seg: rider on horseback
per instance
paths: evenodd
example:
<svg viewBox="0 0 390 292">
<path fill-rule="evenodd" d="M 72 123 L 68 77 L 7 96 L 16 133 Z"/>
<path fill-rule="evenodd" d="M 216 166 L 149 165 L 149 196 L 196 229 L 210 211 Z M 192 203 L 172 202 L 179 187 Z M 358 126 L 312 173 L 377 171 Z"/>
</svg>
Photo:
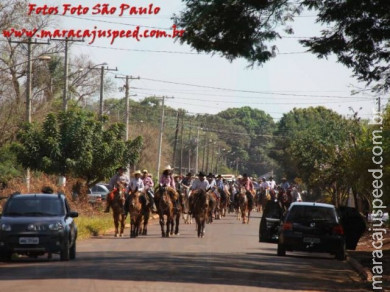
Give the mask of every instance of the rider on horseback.
<svg viewBox="0 0 390 292">
<path fill-rule="evenodd" d="M 280 185 L 283 190 L 286 191 L 290 188 L 290 185 L 285 177 L 284 177 L 281 179 L 282 181 L 281 185 Z"/>
<path fill-rule="evenodd" d="M 172 202 L 174 202 L 175 208 L 178 209 L 179 209 L 179 199 L 174 197 L 174 193 L 176 193 L 176 187 L 174 177 L 173 179 L 172 169 L 170 165 L 168 165 L 164 170 L 161 176 L 159 181 L 160 187 L 168 187 L 168 191 L 170 187 L 171 188 L 173 189 L 169 191 L 169 192 Z"/>
<path fill-rule="evenodd" d="M 207 177 L 207 181 L 209 182 L 209 186 L 211 190 L 215 193 L 217 197 L 220 197 L 220 195 L 218 191 L 218 188 L 217 183 L 215 179 L 215 176 L 211 173 L 209 173 Z"/>
<path fill-rule="evenodd" d="M 118 186 L 121 185 L 125 187 L 126 188 L 127 187 L 129 183 L 129 179 L 126 173 L 125 172 L 127 171 L 126 167 L 120 167 L 117 169 L 117 173 L 111 178 L 109 183 L 109 187 L 108 187 L 111 192 Z M 107 213 L 109 213 L 109 209 L 110 209 L 113 198 L 109 195 L 108 194 L 106 201 L 106 208 L 104 212 Z"/>
<path fill-rule="evenodd" d="M 245 172 L 241 181 L 241 186 L 245 188 L 247 197 L 248 199 L 248 204 L 249 206 L 253 206 L 253 202 L 254 198 L 253 199 L 254 187 L 252 181 Z"/>
<path fill-rule="evenodd" d="M 155 206 L 153 190 L 154 183 L 152 179 L 149 175 L 148 170 L 144 169 L 142 172 L 143 174 L 142 178 L 144 186 L 144 189 L 145 193 L 149 200 L 149 206 L 154 214 L 155 213 L 157 212 L 156 204 Z"/>
<path fill-rule="evenodd" d="M 198 179 L 195 179 L 190 188 L 191 192 L 189 200 L 190 200 L 190 214 L 193 214 L 193 209 L 194 195 L 195 191 L 203 191 L 205 192 L 209 190 L 210 188 L 209 182 L 205 179 L 205 175 L 201 170 L 198 175 Z"/>
</svg>

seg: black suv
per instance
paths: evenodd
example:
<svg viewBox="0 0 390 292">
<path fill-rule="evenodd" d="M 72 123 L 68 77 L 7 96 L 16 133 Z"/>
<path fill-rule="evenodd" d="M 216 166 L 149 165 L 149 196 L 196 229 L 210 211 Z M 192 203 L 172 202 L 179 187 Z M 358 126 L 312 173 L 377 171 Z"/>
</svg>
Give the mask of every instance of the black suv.
<svg viewBox="0 0 390 292">
<path fill-rule="evenodd" d="M 5 204 L 2 215 L 0 219 L 0 257 L 6 260 L 10 260 L 13 253 L 22 254 L 32 257 L 36 257 L 48 253 L 48 258 L 51 258 L 52 253 L 60 253 L 60 259 L 65 261 L 76 257 L 76 248 L 77 228 L 73 218 L 78 217 L 78 213 L 70 210 L 67 200 L 63 194 L 15 194 L 10 196 Z"/>
<path fill-rule="evenodd" d="M 329 204 L 302 202 L 291 204 L 280 231 L 277 252 L 278 256 L 284 256 L 287 251 L 327 252 L 335 255 L 338 260 L 345 260 L 346 245 L 345 241 L 344 230 L 339 220 L 339 217 L 334 206 Z"/>
</svg>

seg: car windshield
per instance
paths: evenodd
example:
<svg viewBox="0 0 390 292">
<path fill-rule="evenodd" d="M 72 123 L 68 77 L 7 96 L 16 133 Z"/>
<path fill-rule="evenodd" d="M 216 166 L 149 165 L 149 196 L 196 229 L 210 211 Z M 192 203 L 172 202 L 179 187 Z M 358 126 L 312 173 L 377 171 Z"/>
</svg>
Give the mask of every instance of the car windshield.
<svg viewBox="0 0 390 292">
<path fill-rule="evenodd" d="M 97 185 L 96 185 L 92 187 L 91 191 L 95 193 L 104 193 L 109 192 L 106 188 L 105 186 Z"/>
<path fill-rule="evenodd" d="M 335 209 L 331 208 L 316 206 L 301 206 L 297 205 L 292 207 L 286 219 L 286 220 L 290 222 L 305 223 L 311 221 L 323 221 L 331 223 L 337 223 L 336 218 Z"/>
<path fill-rule="evenodd" d="M 40 196 L 32 197 L 25 197 L 21 196 L 16 198 L 9 200 L 3 214 L 6 216 L 63 216 L 65 213 L 64 207 L 62 201 L 57 197 L 50 198 L 46 197 L 38 197 Z"/>
</svg>

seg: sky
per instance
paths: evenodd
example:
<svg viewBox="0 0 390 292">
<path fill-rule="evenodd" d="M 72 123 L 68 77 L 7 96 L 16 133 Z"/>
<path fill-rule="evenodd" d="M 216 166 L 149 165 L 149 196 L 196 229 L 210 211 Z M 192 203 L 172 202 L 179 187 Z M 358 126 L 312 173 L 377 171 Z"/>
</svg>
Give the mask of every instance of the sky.
<svg viewBox="0 0 390 292">
<path fill-rule="evenodd" d="M 351 95 L 351 91 L 360 88 L 364 88 L 364 84 L 360 84 L 352 76 L 352 71 L 337 62 L 333 55 L 328 59 L 318 59 L 315 55 L 305 52 L 305 48 L 298 43 L 299 37 L 317 36 L 321 28 L 315 21 L 314 12 L 305 12 L 301 17 L 297 17 L 292 25 L 295 35 L 291 38 L 285 38 L 276 42 L 279 52 L 277 57 L 263 65 L 249 68 L 247 61 L 240 59 L 231 62 L 218 55 L 198 53 L 190 47 L 172 39 L 143 39 L 139 41 L 132 39 L 117 39 L 112 45 L 108 39 L 96 39 L 93 44 L 75 42 L 70 51 L 71 56 L 85 54 L 96 64 L 107 63 L 110 68 L 118 68 L 117 72 L 106 73 L 113 78 L 115 74 L 130 75 L 141 79 L 131 81 L 131 94 L 138 94 L 132 99 L 139 100 L 152 95 L 174 97 L 166 100 L 166 104 L 174 108 L 183 108 L 190 113 L 202 113 L 215 114 L 228 108 L 247 106 L 263 110 L 271 115 L 276 121 L 295 107 L 305 107 L 322 105 L 346 116 L 352 114 L 350 107 L 364 118 L 369 118 L 376 107 L 374 96 L 370 93 Z M 157 15 L 119 17 L 117 12 L 112 15 L 55 15 L 53 18 L 58 28 L 91 29 L 96 26 L 100 29 L 134 29 L 137 25 L 164 28 L 170 28 L 173 23 L 170 18 L 174 13 L 178 14 L 184 6 L 180 0 L 142 0 L 132 1 L 108 0 L 104 1 L 84 0 L 61 1 L 45 0 L 30 1 L 38 5 L 59 6 L 63 4 L 81 5 L 92 9 L 94 5 L 106 3 L 117 8 L 123 3 L 135 6 L 146 6 L 150 4 L 162 8 Z M 113 95 L 120 99 L 125 94 L 118 91 Z M 123 86 L 123 80 L 114 79 L 118 86 Z"/>
</svg>

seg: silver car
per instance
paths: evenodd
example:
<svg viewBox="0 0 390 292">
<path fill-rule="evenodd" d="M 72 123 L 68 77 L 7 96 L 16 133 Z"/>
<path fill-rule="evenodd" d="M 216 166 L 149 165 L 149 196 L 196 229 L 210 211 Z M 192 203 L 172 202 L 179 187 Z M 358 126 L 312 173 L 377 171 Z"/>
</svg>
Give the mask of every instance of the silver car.
<svg viewBox="0 0 390 292">
<path fill-rule="evenodd" d="M 88 195 L 88 199 L 89 203 L 96 204 L 94 203 L 99 203 L 106 200 L 107 196 L 110 192 L 108 188 L 103 184 L 96 184 L 89 189 Z"/>
</svg>

